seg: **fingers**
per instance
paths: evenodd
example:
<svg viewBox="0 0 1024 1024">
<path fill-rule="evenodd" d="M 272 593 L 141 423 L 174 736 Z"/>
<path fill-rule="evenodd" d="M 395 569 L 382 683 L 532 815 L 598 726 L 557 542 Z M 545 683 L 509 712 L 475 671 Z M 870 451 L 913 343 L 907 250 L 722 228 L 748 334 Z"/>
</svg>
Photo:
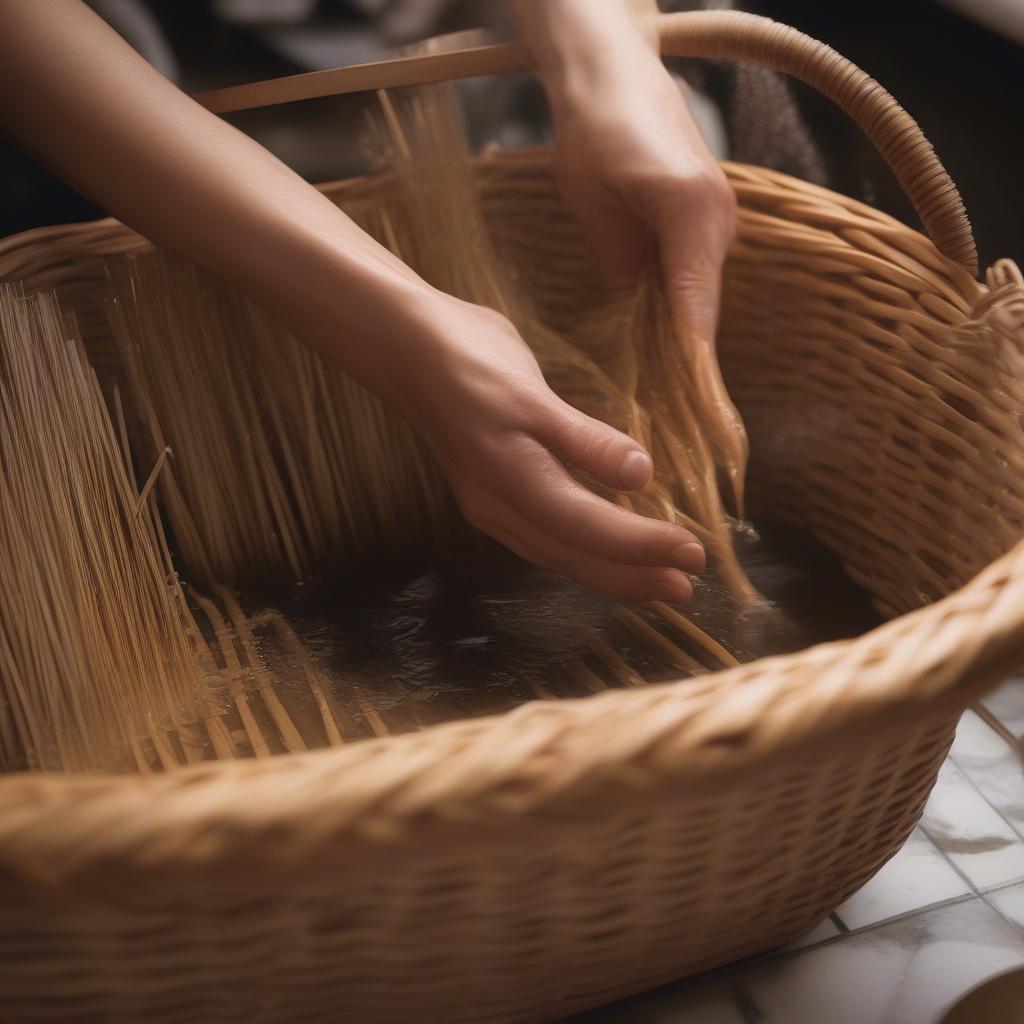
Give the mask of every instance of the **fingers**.
<svg viewBox="0 0 1024 1024">
<path fill-rule="evenodd" d="M 648 212 L 648 221 L 657 238 L 664 279 L 677 322 L 690 343 L 713 345 L 717 324 L 722 268 L 735 232 L 735 196 L 723 176 L 711 173 L 675 186 L 663 186 Z"/>
<path fill-rule="evenodd" d="M 623 565 L 554 541 L 513 508 L 498 499 L 489 507 L 484 531 L 527 561 L 569 577 L 581 584 L 621 599 L 639 601 L 662 599 L 673 603 L 684 603 L 692 597 L 693 587 L 684 573 L 671 568 Z"/>
<path fill-rule="evenodd" d="M 705 566 L 705 551 L 693 534 L 679 526 L 632 513 L 599 497 L 574 479 L 551 453 L 537 439 L 525 437 L 519 445 L 509 450 L 497 473 L 491 473 L 490 493 L 496 494 L 538 531 L 560 545 L 624 566 L 662 566 L 690 572 L 700 572 Z"/>
<path fill-rule="evenodd" d="M 627 435 L 600 421 L 592 418 L 563 402 L 551 410 L 549 426 L 540 439 L 558 456 L 573 466 L 583 470 L 598 482 L 612 489 L 633 490 L 645 486 L 653 474 L 653 464 L 651 458 L 641 445 Z"/>
</svg>

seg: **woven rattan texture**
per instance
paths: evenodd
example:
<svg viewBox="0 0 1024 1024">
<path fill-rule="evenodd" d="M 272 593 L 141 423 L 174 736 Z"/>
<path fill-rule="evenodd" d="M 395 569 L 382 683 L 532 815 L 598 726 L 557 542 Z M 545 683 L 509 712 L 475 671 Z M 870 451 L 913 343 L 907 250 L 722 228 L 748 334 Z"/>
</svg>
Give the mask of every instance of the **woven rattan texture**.
<svg viewBox="0 0 1024 1024">
<path fill-rule="evenodd" d="M 982 287 L 915 232 L 860 205 L 769 172 L 729 166 L 741 203 L 740 233 L 727 270 L 721 347 L 729 379 L 754 438 L 753 501 L 826 537 L 888 612 L 907 613 L 861 638 L 674 684 L 614 691 L 584 700 L 531 703 L 510 714 L 315 753 L 207 764 L 148 778 L 14 777 L 0 781 L 0 995 L 17 1020 L 65 1020 L 468 1021 L 544 1020 L 781 943 L 821 919 L 899 848 L 922 808 L 963 707 L 1018 662 L 1024 650 L 1024 557 L 1017 464 L 1021 427 L 1016 377 L 1024 290 L 1013 266 L 1000 264 Z M 544 152 L 525 152 L 483 161 L 478 174 L 494 236 L 551 323 L 567 330 L 594 304 L 600 285 L 576 227 L 558 200 Z M 103 294 L 100 256 L 142 244 L 129 231 L 107 223 L 37 232 L 0 244 L 0 275 L 57 291 L 79 313 L 92 357 L 101 370 L 111 347 L 96 306 Z M 351 208 L 387 199 L 386 178 L 331 188 Z"/>
</svg>

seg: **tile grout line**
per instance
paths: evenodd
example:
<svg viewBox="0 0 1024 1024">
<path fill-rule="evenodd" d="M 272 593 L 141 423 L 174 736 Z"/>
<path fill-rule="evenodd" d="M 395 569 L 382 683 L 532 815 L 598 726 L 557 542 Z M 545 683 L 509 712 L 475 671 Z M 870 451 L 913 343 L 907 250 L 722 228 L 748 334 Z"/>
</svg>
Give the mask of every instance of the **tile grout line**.
<svg viewBox="0 0 1024 1024">
<path fill-rule="evenodd" d="M 997 807 L 993 804 L 979 787 L 964 766 L 951 754 L 949 759 L 972 788 L 979 796 L 1023 843 L 1024 835 L 1010 819 Z"/>
<path fill-rule="evenodd" d="M 984 895 L 999 892 L 1005 889 L 1022 885 L 1024 882 L 1024 875 L 1012 880 L 985 887 L 979 891 L 979 895 Z"/>
<path fill-rule="evenodd" d="M 975 886 L 971 879 L 960 869 L 938 845 L 926 829 L 919 822 L 918 826 L 946 862 L 969 887 L 974 895 L 978 898 L 995 914 L 1017 932 L 1024 936 L 1024 925 L 1009 918 L 986 897 L 985 893 Z"/>
<path fill-rule="evenodd" d="M 837 910 L 829 914 L 828 918 L 838 930 L 841 935 L 850 934 L 851 931 L 849 927 L 840 917 Z M 836 938 L 840 936 L 835 936 L 831 938 Z"/>
<path fill-rule="evenodd" d="M 943 909 L 960 903 L 982 898 L 980 893 L 973 891 L 951 897 L 888 917 L 859 928 L 849 929 L 840 935 L 831 937 L 808 948 L 812 949 L 822 945 L 838 941 L 848 936 L 861 936 L 898 921 L 903 921 L 922 914 L 938 909 Z"/>
<path fill-rule="evenodd" d="M 933 848 L 947 865 L 959 876 L 962 881 L 966 883 L 971 893 L 980 897 L 981 893 L 978 888 L 964 871 L 955 864 L 946 852 L 938 843 L 932 834 L 919 820 L 916 826 L 927 839 Z"/>
<path fill-rule="evenodd" d="M 933 849 L 946 863 L 967 885 L 969 890 L 967 894 L 951 897 L 886 918 L 860 928 L 850 928 L 839 915 L 839 907 L 830 917 L 836 917 L 836 922 L 844 934 L 862 934 L 893 921 L 901 920 L 937 907 L 953 904 L 962 900 L 981 896 L 980 891 L 950 860 L 944 851 L 940 849 L 935 841 L 922 824 L 920 817 L 913 829 L 919 830 Z M 899 855 L 906 848 L 905 844 L 895 856 Z M 840 937 L 836 936 L 822 941 L 827 942 Z"/>
<path fill-rule="evenodd" d="M 849 928 L 834 911 L 827 919 L 833 919 L 840 933 L 804 947 L 789 950 L 775 949 L 732 963 L 726 964 L 697 976 L 705 979 L 720 978 L 726 983 L 745 1024 L 761 1024 L 764 1015 L 740 980 L 739 973 L 746 968 L 775 960 L 788 960 L 842 941 L 850 937 L 859 937 L 893 924 L 936 911 L 979 899 L 1000 918 L 1010 924 L 1015 930 L 1024 932 L 1024 927 L 1010 921 L 985 899 L 984 894 L 974 889 L 968 878 L 963 878 L 972 891 L 904 912 L 855 929 Z M 990 892 L 1010 887 L 1019 883 L 1009 882 L 986 891 Z"/>
<path fill-rule="evenodd" d="M 941 909 L 971 900 L 983 898 L 981 894 L 974 891 L 947 898 L 925 906 L 916 908 L 891 916 L 853 930 L 834 913 L 829 918 L 835 917 L 840 933 L 820 940 L 812 944 L 794 949 L 781 948 L 763 953 L 743 962 L 752 964 L 773 959 L 783 960 L 835 943 L 852 936 L 861 936 L 898 921 L 902 921 L 937 909 Z M 726 965 L 727 968 L 735 965 Z"/>
<path fill-rule="evenodd" d="M 764 1018 L 764 1014 L 759 1008 L 753 995 L 742 985 L 737 977 L 730 977 L 728 987 L 729 992 L 733 1002 L 738 1010 L 744 1024 L 761 1024 Z"/>
</svg>

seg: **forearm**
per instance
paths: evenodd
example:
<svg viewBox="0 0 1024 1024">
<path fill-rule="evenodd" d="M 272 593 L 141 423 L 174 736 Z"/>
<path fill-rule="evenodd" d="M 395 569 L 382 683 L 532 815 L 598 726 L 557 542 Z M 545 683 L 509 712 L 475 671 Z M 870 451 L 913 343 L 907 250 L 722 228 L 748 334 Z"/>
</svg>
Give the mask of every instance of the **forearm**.
<svg viewBox="0 0 1024 1024">
<path fill-rule="evenodd" d="M 254 297 L 303 339 L 339 359 L 358 376 L 366 375 L 359 344 L 342 347 L 338 339 L 366 324 L 372 307 L 375 326 L 385 335 L 389 326 L 378 314 L 399 316 L 430 299 L 431 288 L 361 230 L 324 197 L 262 147 L 191 100 L 160 75 L 78 0 L 47 0 L 43 3 L 0 0 L 0 129 L 85 194 L 149 238 L 198 260 Z M 390 324 L 399 334 L 404 324 Z"/>
<path fill-rule="evenodd" d="M 603 82 L 613 80 L 619 73 L 628 74 L 633 61 L 646 58 L 658 49 L 656 0 L 608 0 L 602 3 L 591 0 L 508 0 L 521 38 L 533 55 L 538 71 L 553 104 Z"/>
</svg>

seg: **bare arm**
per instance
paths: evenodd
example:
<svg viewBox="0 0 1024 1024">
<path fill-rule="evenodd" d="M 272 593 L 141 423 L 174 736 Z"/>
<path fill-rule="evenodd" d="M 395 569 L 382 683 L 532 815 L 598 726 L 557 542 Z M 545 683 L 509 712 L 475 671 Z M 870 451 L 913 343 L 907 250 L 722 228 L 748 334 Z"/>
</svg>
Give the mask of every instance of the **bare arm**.
<svg viewBox="0 0 1024 1024">
<path fill-rule="evenodd" d="M 356 327 L 366 295 L 382 300 L 402 296 L 414 306 L 430 300 L 430 289 L 403 264 L 354 225 L 333 204 L 257 143 L 196 104 L 144 61 L 79 0 L 48 0 L 44 3 L 0 0 L 0 129 L 80 191 L 154 241 L 191 256 L 252 295 L 311 343 L 334 355 L 335 342 L 315 329 L 316 320 L 332 324 L 332 334 Z M 402 303 L 381 302 L 396 315 L 388 325 L 398 330 Z M 359 353 L 354 351 L 350 368 L 358 373 Z"/>
<path fill-rule="evenodd" d="M 587 491 L 566 472 L 562 462 L 577 465 L 610 487 L 639 487 L 650 477 L 651 460 L 635 441 L 565 404 L 547 386 L 532 354 L 512 326 L 496 313 L 439 293 L 354 225 L 325 198 L 259 145 L 197 105 L 149 66 L 79 0 L 0 0 L 0 128 L 77 188 L 145 235 L 208 266 L 264 306 L 300 339 L 325 354 L 390 403 L 424 434 L 468 519 L 524 557 L 620 597 L 686 600 L 692 589 L 682 572 L 703 566 L 703 553 L 691 535 L 677 527 L 633 515 Z"/>
<path fill-rule="evenodd" d="M 711 343 L 715 333 L 722 263 L 735 231 L 735 197 L 658 54 L 656 0 L 511 0 L 521 34 L 536 59 L 550 101 L 558 144 L 558 170 L 563 193 L 590 233 L 611 285 L 630 285 L 650 259 L 657 254 L 679 322 L 695 344 Z"/>
</svg>

